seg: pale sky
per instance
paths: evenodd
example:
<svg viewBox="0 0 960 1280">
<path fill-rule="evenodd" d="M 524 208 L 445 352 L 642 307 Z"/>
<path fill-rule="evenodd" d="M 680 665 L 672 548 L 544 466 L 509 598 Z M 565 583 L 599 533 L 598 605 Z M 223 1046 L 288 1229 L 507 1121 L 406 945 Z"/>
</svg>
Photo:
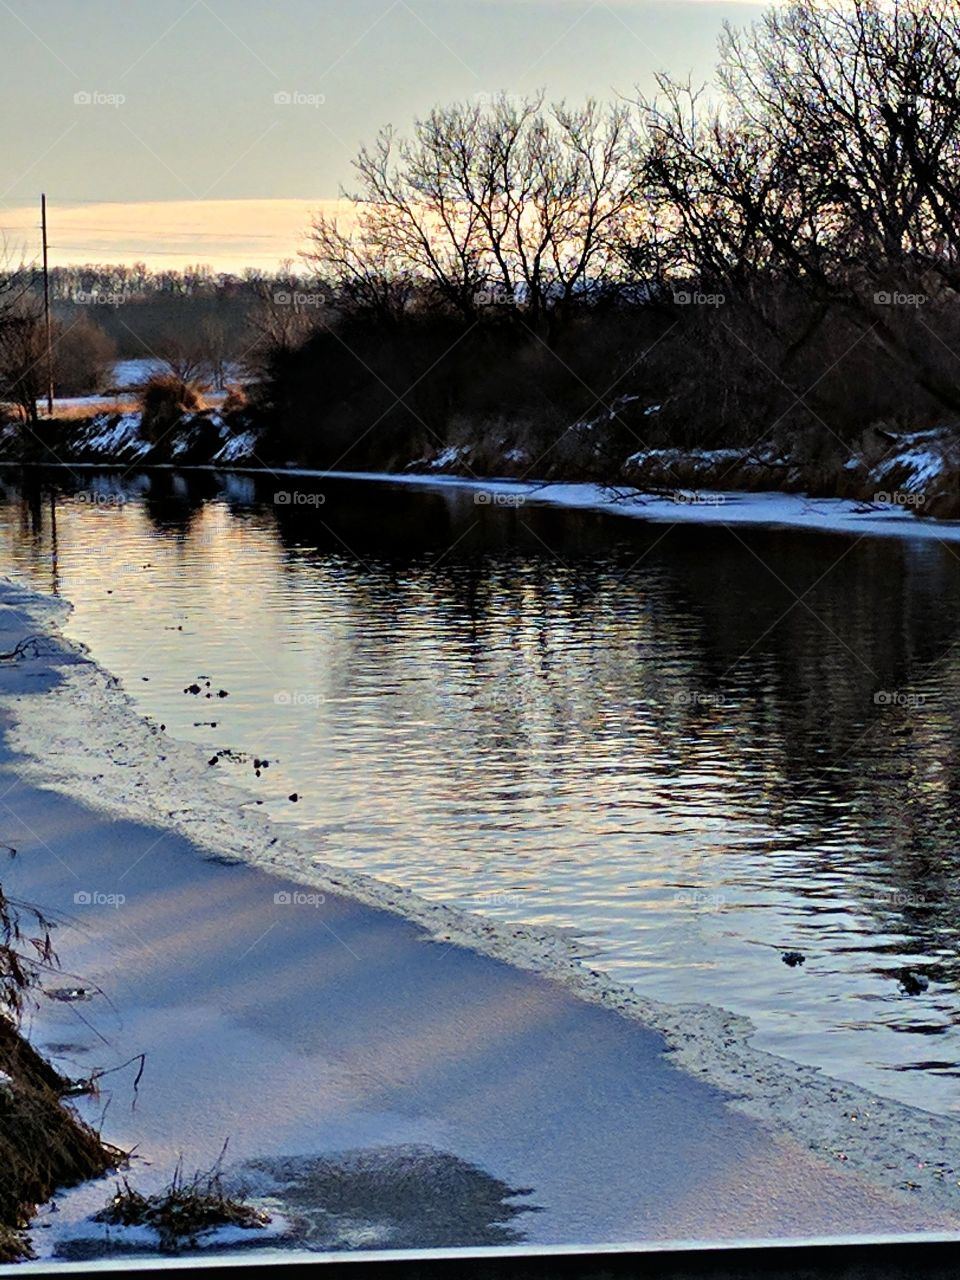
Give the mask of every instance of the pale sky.
<svg viewBox="0 0 960 1280">
<path fill-rule="evenodd" d="M 521 94 L 544 88 L 550 97 L 574 100 L 650 87 L 657 69 L 702 80 L 710 75 L 717 36 L 725 18 L 740 24 L 759 16 L 764 6 L 739 0 L 123 0 L 0 0 L 0 44 L 5 56 L 0 85 L 0 226 L 11 254 L 37 254 L 39 192 L 47 191 L 53 262 L 146 260 L 156 266 L 202 261 L 221 269 L 273 267 L 299 250 L 309 213 L 350 185 L 350 157 L 386 123 L 403 129 L 435 103 L 503 92 Z"/>
</svg>

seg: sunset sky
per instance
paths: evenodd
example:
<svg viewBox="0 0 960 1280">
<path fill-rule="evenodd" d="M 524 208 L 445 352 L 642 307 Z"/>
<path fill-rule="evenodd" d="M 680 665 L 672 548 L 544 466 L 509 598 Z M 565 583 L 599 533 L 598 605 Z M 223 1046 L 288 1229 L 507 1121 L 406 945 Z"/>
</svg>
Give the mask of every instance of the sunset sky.
<svg viewBox="0 0 960 1280">
<path fill-rule="evenodd" d="M 6 53 L 0 91 L 0 223 L 9 256 L 33 258 L 38 251 L 39 192 L 48 192 L 52 262 L 145 260 L 156 266 L 201 262 L 229 271 L 248 265 L 270 268 L 298 253 L 310 212 L 350 185 L 350 156 L 386 122 L 402 129 L 437 101 L 545 89 L 549 96 L 576 99 L 650 87 L 657 69 L 702 79 L 709 74 L 722 21 L 748 22 L 763 6 L 734 0 L 301 0 L 83 0 L 0 0 L 0 45 Z"/>
</svg>

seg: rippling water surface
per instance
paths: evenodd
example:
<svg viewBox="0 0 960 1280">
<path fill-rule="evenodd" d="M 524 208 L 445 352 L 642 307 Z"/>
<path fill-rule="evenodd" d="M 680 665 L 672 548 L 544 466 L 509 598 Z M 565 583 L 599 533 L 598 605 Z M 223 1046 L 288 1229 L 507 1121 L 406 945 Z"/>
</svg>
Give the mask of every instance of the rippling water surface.
<svg viewBox="0 0 960 1280">
<path fill-rule="evenodd" d="M 753 1018 L 760 1045 L 932 1110 L 960 1110 L 960 857 L 957 838 L 960 783 L 960 563 L 955 548 L 929 540 L 859 539 L 798 531 L 668 528 L 590 513 L 477 505 L 469 493 L 302 479 L 290 502 L 274 503 L 274 484 L 228 475 L 18 475 L 0 476 L 0 571 L 76 605 L 67 630 L 122 680 L 143 711 L 180 737 L 239 753 L 220 762 L 224 776 L 247 786 L 277 817 L 318 830 L 322 857 L 476 911 L 575 931 L 588 961 L 662 1000 L 717 1003 Z M 905 995 L 897 975 L 907 966 L 929 982 L 922 994 Z M 184 686 L 208 681 L 229 698 L 185 695 Z M 788 968 L 780 951 L 802 951 L 806 964 Z M 257 777 L 252 756 L 270 760 Z"/>
</svg>

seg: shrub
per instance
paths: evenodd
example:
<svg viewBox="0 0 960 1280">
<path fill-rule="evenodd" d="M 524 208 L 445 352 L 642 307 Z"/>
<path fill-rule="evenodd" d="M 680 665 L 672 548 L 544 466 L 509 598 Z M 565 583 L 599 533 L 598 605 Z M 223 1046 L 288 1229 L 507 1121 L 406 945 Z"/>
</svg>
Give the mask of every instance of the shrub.
<svg viewBox="0 0 960 1280">
<path fill-rule="evenodd" d="M 139 396 L 142 416 L 141 433 L 145 439 L 155 442 L 177 425 L 185 416 L 198 410 L 202 405 L 199 391 L 195 384 L 184 380 L 171 373 L 154 374 L 145 385 Z"/>
<path fill-rule="evenodd" d="M 222 407 L 222 414 L 227 415 L 242 411 L 248 407 L 248 398 L 245 389 L 239 385 L 231 385 L 227 390 Z"/>
<path fill-rule="evenodd" d="M 117 351 L 116 344 L 93 319 L 86 315 L 82 315 L 59 333 L 54 351 L 54 381 L 56 393 L 61 396 L 77 396 L 91 394 L 102 390 L 109 384 Z"/>
</svg>

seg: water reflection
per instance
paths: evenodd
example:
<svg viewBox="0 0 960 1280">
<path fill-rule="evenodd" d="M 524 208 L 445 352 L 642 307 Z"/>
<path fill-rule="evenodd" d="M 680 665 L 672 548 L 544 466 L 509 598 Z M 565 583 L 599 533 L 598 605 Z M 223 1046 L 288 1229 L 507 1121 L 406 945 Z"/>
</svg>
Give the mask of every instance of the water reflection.
<svg viewBox="0 0 960 1280">
<path fill-rule="evenodd" d="M 145 712 L 189 739 L 269 756 L 260 777 L 239 763 L 223 773 L 253 788 L 278 817 L 320 829 L 323 857 L 496 916 L 576 928 L 601 965 L 661 999 L 722 1003 L 755 1019 L 759 1043 L 913 1102 L 944 1110 L 956 1105 L 960 864 L 957 852 L 960 564 L 952 548 L 929 541 L 848 538 L 788 531 L 649 526 L 554 508 L 477 506 L 471 494 L 297 479 L 300 496 L 246 476 L 83 476 L 68 483 L 5 473 L 1 544 L 7 571 L 75 602 L 70 631 L 122 678 Z M 231 690 L 214 715 L 181 690 L 202 672 Z M 905 996 L 897 975 L 908 965 L 930 979 L 921 995 Z M 806 964 L 789 969 L 779 958 L 787 946 L 804 952 Z"/>
</svg>

